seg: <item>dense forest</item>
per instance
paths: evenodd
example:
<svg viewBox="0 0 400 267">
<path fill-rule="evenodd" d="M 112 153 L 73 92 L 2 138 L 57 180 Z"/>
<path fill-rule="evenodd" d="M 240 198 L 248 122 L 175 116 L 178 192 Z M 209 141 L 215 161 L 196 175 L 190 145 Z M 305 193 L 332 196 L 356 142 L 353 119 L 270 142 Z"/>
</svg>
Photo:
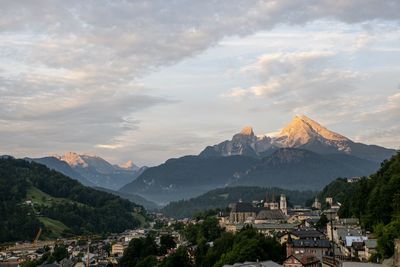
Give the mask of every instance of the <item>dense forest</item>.
<svg viewBox="0 0 400 267">
<path fill-rule="evenodd" d="M 303 205 L 306 201 L 314 196 L 316 192 L 310 191 L 304 191 L 286 190 L 278 188 L 267 188 L 251 186 L 239 186 L 235 187 L 228 187 L 212 190 L 198 197 L 192 198 L 188 200 L 184 200 L 172 202 L 163 208 L 162 212 L 167 215 L 172 217 L 179 218 L 191 217 L 198 212 L 213 209 L 225 209 L 230 204 L 240 200 L 250 202 L 253 200 L 262 200 L 268 197 L 270 201 L 274 197 L 276 201 L 279 201 L 280 194 L 285 194 L 289 203 L 289 206 L 294 205 Z"/>
<path fill-rule="evenodd" d="M 0 242 L 5 242 L 19 240 L 32 240 L 39 228 L 42 228 L 44 237 L 56 237 L 60 235 L 68 236 L 86 234 L 114 232 L 119 232 L 129 228 L 135 228 L 140 225 L 139 219 L 145 216 L 142 207 L 114 195 L 83 186 L 78 182 L 40 164 L 16 159 L 9 157 L 3 157 L 0 161 L 0 213 L 3 217 L 0 221 Z"/>
<path fill-rule="evenodd" d="M 202 218 L 195 224 L 190 224 L 182 228 L 182 225 L 174 225 L 172 226 L 180 229 L 181 233 L 188 243 L 188 246 L 181 246 L 157 265 L 156 255 L 164 255 L 166 249 L 175 248 L 175 242 L 168 236 L 161 237 L 161 241 L 159 246 L 155 243 L 154 238 L 151 234 L 145 238 L 135 239 L 131 241 L 120 262 L 121 266 L 139 267 L 148 266 L 171 267 L 181 266 L 182 267 L 220 267 L 226 264 L 232 264 L 237 262 L 272 260 L 278 262 L 283 262 L 285 255 L 285 249 L 274 239 L 270 237 L 266 237 L 250 227 L 246 228 L 235 234 L 225 232 L 219 226 L 218 219 L 212 216 L 207 216 Z M 194 257 L 194 262 L 189 258 L 188 254 Z"/>
<path fill-rule="evenodd" d="M 389 160 L 383 162 L 380 169 L 374 174 L 368 177 L 364 177 L 359 181 L 355 183 L 349 183 L 344 179 L 338 179 L 324 188 L 320 195 L 322 199 L 327 196 L 333 196 L 335 200 L 342 204 L 339 212 L 341 217 L 355 217 L 359 218 L 364 228 L 373 232 L 378 238 L 379 257 L 390 257 L 393 253 L 393 240 L 400 237 L 400 152 L 399 152 Z"/>
</svg>

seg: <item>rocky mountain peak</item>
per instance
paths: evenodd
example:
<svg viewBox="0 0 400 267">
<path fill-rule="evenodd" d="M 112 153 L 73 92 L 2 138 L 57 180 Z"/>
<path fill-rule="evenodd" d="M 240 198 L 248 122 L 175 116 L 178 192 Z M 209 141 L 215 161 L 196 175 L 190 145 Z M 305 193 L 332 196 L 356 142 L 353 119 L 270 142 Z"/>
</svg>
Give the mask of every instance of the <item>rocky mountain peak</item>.
<svg viewBox="0 0 400 267">
<path fill-rule="evenodd" d="M 138 166 L 134 164 L 135 163 L 131 160 L 126 161 L 128 162 L 118 165 L 119 168 L 126 170 L 133 170 L 138 169 Z"/>
<path fill-rule="evenodd" d="M 295 147 L 303 145 L 309 142 L 314 139 L 323 139 L 335 141 L 349 141 L 349 139 L 337 133 L 331 131 L 321 125 L 320 124 L 304 115 L 299 116 L 295 116 L 293 120 L 283 129 L 277 137 L 278 142 L 281 141 L 282 145 L 286 147 Z"/>
<path fill-rule="evenodd" d="M 242 135 L 250 136 L 254 136 L 254 132 L 252 127 L 251 126 L 247 126 L 243 128 L 240 133 Z"/>
<path fill-rule="evenodd" d="M 299 116 L 295 116 L 292 121 L 277 134 L 271 136 L 265 135 L 255 135 L 251 127 L 245 127 L 241 132 L 234 135 L 232 139 L 212 146 L 209 146 L 200 153 L 201 156 L 223 156 L 242 155 L 256 157 L 265 157 L 280 148 L 297 148 L 304 149 L 321 154 L 331 154 L 340 153 L 357 156 L 357 157 L 378 162 L 388 158 L 395 153 L 395 150 L 377 146 L 358 143 L 352 141 L 346 137 L 335 132 L 331 131 L 317 122 L 304 115 Z"/>
<path fill-rule="evenodd" d="M 57 158 L 65 162 L 69 165 L 72 166 L 76 166 L 87 167 L 88 165 L 80 155 L 74 152 L 68 152 L 61 156 L 54 156 Z"/>
</svg>

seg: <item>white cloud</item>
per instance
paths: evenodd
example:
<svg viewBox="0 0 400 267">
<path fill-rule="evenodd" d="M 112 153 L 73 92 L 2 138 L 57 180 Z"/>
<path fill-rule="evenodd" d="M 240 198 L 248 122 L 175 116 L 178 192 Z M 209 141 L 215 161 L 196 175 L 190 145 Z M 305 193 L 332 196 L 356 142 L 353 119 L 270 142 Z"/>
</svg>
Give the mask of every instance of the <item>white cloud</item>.
<svg viewBox="0 0 400 267">
<path fill-rule="evenodd" d="M 393 122 L 397 124 L 400 122 L 400 93 L 395 93 L 395 94 L 388 96 L 383 104 L 377 105 L 372 107 L 365 112 L 358 115 L 357 119 L 360 121 L 366 121 L 377 120 L 389 122 Z"/>
<path fill-rule="evenodd" d="M 121 144 L 98 144 L 94 146 L 98 148 L 109 149 L 117 149 L 123 147 Z"/>
<path fill-rule="evenodd" d="M 337 91 L 346 90 L 351 90 L 351 84 L 352 80 L 359 78 L 360 74 L 353 70 L 349 70 L 336 68 L 329 62 L 336 54 L 332 52 L 320 51 L 308 51 L 306 52 L 301 52 L 279 53 L 263 55 L 254 63 L 242 68 L 243 73 L 257 76 L 261 83 L 247 88 L 234 88 L 226 96 L 237 97 L 253 96 L 258 97 L 275 97 L 283 96 L 288 97 L 293 96 L 297 97 L 305 96 L 309 96 L 313 94 L 320 94 L 333 89 Z"/>
<path fill-rule="evenodd" d="M 391 20 L 398 24 L 400 2 L 371 0 L 363 1 L 305 1 L 282 0 L 278 1 L 239 0 L 225 1 L 192 1 L 188 0 L 168 1 L 116 1 L 96 0 L 86 1 L 72 0 L 14 1 L 0 0 L 2 11 L 0 22 L 0 115 L 2 123 L 0 127 L 1 147 L 5 153 L 15 153 L 21 155 L 62 150 L 121 149 L 133 144 L 127 141 L 116 146 L 113 142 L 139 128 L 140 119 L 137 115 L 139 111 L 173 102 L 175 93 L 153 94 L 151 89 L 138 85 L 137 79 L 147 74 L 199 54 L 227 37 L 236 36 L 240 38 L 262 30 L 268 30 L 277 25 L 302 25 L 322 18 L 350 23 Z M 307 52 L 278 52 L 274 58 L 265 58 L 266 62 L 260 61 L 257 72 L 261 82 L 247 87 L 240 84 L 230 94 L 236 97 L 253 97 L 274 96 L 277 103 L 289 92 L 294 93 L 296 88 L 313 87 L 316 92 L 324 83 L 328 83 L 328 90 L 348 85 L 359 74 L 351 69 L 333 68 L 326 60 L 331 59 L 329 55 L 313 55 Z M 360 49 L 377 40 L 360 35 L 355 46 Z M 303 100 L 311 94 L 295 93 L 296 101 Z M 325 66 L 322 70 L 318 68 L 317 63 Z"/>
</svg>

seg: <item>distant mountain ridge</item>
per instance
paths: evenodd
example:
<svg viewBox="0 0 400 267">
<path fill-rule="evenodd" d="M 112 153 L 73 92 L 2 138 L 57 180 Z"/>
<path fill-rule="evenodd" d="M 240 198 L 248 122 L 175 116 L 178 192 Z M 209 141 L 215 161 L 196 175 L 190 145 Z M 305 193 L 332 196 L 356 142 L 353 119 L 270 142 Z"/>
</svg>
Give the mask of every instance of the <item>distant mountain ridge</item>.
<svg viewBox="0 0 400 267">
<path fill-rule="evenodd" d="M 121 192 L 138 194 L 154 201 L 163 203 L 193 197 L 219 187 L 234 186 L 252 186 L 279 187 L 285 189 L 308 190 L 319 190 L 328 183 L 338 177 L 347 177 L 367 175 L 377 170 L 379 166 L 377 162 L 361 159 L 350 155 L 340 154 L 321 155 L 304 149 L 288 148 L 280 148 L 271 155 L 261 159 L 245 156 L 212 157 L 190 156 L 169 160 L 163 164 L 148 169 L 134 181 L 121 188 Z"/>
<path fill-rule="evenodd" d="M 275 136 L 256 135 L 251 127 L 247 126 L 239 133 L 234 135 L 231 140 L 227 140 L 216 145 L 206 147 L 198 156 L 187 156 L 176 159 L 171 159 L 160 165 L 148 169 L 134 181 L 121 188 L 121 192 L 138 194 L 154 201 L 165 203 L 171 201 L 190 198 L 218 187 L 233 186 L 273 186 L 287 189 L 318 190 L 337 177 L 347 177 L 369 175 L 377 170 L 381 162 L 395 154 L 395 150 L 377 146 L 357 143 L 344 136 L 329 130 L 313 120 L 305 116 L 297 116 Z"/>
<path fill-rule="evenodd" d="M 92 186 L 96 186 L 86 178 L 76 171 L 67 163 L 55 157 L 45 157 L 41 158 L 38 158 L 34 159 L 30 158 L 24 158 L 25 160 L 32 161 L 45 165 L 49 168 L 57 171 L 73 179 L 77 180 L 84 185 L 94 187 Z"/>
<path fill-rule="evenodd" d="M 158 166 L 149 168 L 140 175 L 137 179 L 121 188 L 120 192 L 140 195 L 146 198 L 163 204 L 173 200 L 191 197 L 218 187 L 225 186 L 227 182 L 231 179 L 234 173 L 244 171 L 251 167 L 260 160 L 255 158 L 242 156 L 203 158 L 196 156 L 185 156 L 177 159 L 170 159 Z"/>
<path fill-rule="evenodd" d="M 138 195 L 134 194 L 125 193 L 104 188 L 98 187 L 94 187 L 94 189 L 112 194 L 128 200 L 139 205 L 143 206 L 147 211 L 151 211 L 158 210 L 161 206 L 156 203 L 152 201 L 150 201 Z"/>
<path fill-rule="evenodd" d="M 45 165 L 50 168 L 58 171 L 80 182 L 85 185 L 93 187 L 101 187 L 113 190 L 117 190 L 126 184 L 133 181 L 136 178 L 147 168 L 145 167 L 140 168 L 130 161 L 120 166 L 118 165 L 113 165 L 102 158 L 97 156 L 84 154 L 82 155 L 72 152 L 68 152 L 60 156 L 56 155 L 48 157 L 29 159 Z"/>
<path fill-rule="evenodd" d="M 351 155 L 361 158 L 377 162 L 381 162 L 395 154 L 396 150 L 373 145 L 366 145 L 361 143 L 357 143 L 344 136 L 329 130 L 315 121 L 303 115 L 301 116 L 296 116 L 287 126 L 282 129 L 278 135 L 271 137 L 266 135 L 256 136 L 252 128 L 248 126 L 243 129 L 240 133 L 234 135 L 231 140 L 227 140 L 216 145 L 206 147 L 199 155 L 203 157 L 241 155 L 257 157 L 262 157 L 271 154 L 279 148 L 295 148 L 306 149 L 321 154 L 332 154 L 337 153 Z"/>
<path fill-rule="evenodd" d="M 344 154 L 336 154 L 322 155 L 304 149 L 288 148 L 280 148 L 271 155 L 264 158 L 243 173 L 236 173 L 233 180 L 229 181 L 229 185 L 246 185 L 279 187 L 287 189 L 308 190 L 316 190 L 321 188 L 337 177 L 348 177 L 369 175 L 378 169 L 379 164 L 375 162 Z"/>
</svg>

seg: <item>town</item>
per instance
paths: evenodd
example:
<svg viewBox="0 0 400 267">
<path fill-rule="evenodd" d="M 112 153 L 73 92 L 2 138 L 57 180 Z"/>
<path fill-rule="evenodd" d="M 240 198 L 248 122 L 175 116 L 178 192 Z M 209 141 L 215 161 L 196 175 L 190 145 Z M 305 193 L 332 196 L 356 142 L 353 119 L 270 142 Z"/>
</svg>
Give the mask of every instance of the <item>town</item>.
<svg viewBox="0 0 400 267">
<path fill-rule="evenodd" d="M 85 0 L 0 1 L 0 267 L 381 267 L 400 267 L 400 92 L 399 75 L 400 49 L 400 0 Z"/>
<path fill-rule="evenodd" d="M 249 226 L 265 236 L 272 237 L 286 248 L 286 259 L 280 264 L 271 261 L 236 263 L 235 267 L 253 266 L 266 267 L 309 267 L 326 266 L 330 267 L 345 266 L 375 266 L 370 262 L 372 256 L 376 252 L 377 240 L 372 234 L 363 230 L 358 219 L 354 218 L 340 218 L 338 214 L 341 204 L 336 202 L 332 197 L 328 197 L 321 202 L 317 197 L 310 208 L 298 206 L 288 207 L 285 194 L 267 196 L 262 200 L 257 200 L 247 203 L 240 200 L 229 205 L 229 212 L 221 211 L 214 216 L 218 219 L 219 226 L 227 232 L 236 233 Z M 40 265 L 46 267 L 53 267 L 116 266 L 132 240 L 146 237 L 151 234 L 159 247 L 167 239 L 171 245 L 165 250 L 165 254 L 157 256 L 157 261 L 162 261 L 182 245 L 188 248 L 189 258 L 194 262 L 196 257 L 195 248 L 185 238 L 181 231 L 186 225 L 201 224 L 203 220 L 191 219 L 185 219 L 177 220 L 166 217 L 160 213 L 151 213 L 152 221 L 147 226 L 106 236 L 81 236 L 40 241 L 41 228 L 33 242 L 19 242 L 2 247 L 0 253 L 0 266 L 24 266 L 24 262 L 40 259 L 46 253 L 64 249 L 59 259 L 55 258 L 53 263 Z M 394 265 L 399 267 L 400 243 L 397 239 Z M 227 267 L 233 265 L 223 265 Z"/>
</svg>

